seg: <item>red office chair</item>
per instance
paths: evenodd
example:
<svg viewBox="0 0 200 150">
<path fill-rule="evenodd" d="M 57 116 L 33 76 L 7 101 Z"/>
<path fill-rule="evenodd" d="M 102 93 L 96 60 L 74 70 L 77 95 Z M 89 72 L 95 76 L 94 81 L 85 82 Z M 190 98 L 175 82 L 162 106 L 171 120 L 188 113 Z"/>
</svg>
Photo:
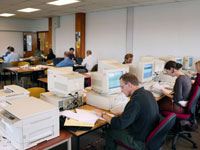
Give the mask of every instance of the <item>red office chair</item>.
<svg viewBox="0 0 200 150">
<path fill-rule="evenodd" d="M 161 148 L 161 147 L 164 143 L 170 129 L 174 126 L 176 118 L 176 117 L 175 113 L 169 113 L 167 117 L 162 120 L 155 129 L 151 132 L 146 141 L 146 144 L 147 150 L 157 150 Z M 121 142 L 117 140 L 115 140 L 116 143 L 129 150 L 134 150 L 133 148 L 129 147 Z"/>
<path fill-rule="evenodd" d="M 192 91 L 194 91 L 196 87 L 196 86 L 200 86 L 200 74 L 197 74 L 197 76 L 194 83 L 192 87 Z M 196 116 L 200 118 L 200 112 L 199 114 L 200 108 L 200 99 L 198 99 L 197 104 L 196 112 Z"/>
<path fill-rule="evenodd" d="M 190 131 L 186 131 L 182 130 L 180 122 L 181 120 L 185 120 L 190 121 L 191 124 L 193 125 L 195 122 L 195 113 L 197 102 L 198 98 L 199 100 L 200 94 L 200 90 L 199 86 L 195 86 L 192 90 L 190 95 L 190 99 L 187 107 L 187 113 L 183 114 L 176 114 L 177 121 L 175 125 L 175 134 L 172 144 L 172 149 L 175 150 L 176 148 L 176 144 L 178 137 L 181 137 L 187 140 L 192 143 L 194 148 L 197 148 L 197 144 L 193 141 L 192 142 Z M 167 115 L 172 112 L 165 111 L 162 111 L 162 114 Z M 187 135 L 189 136 L 185 136 L 185 134 Z"/>
</svg>

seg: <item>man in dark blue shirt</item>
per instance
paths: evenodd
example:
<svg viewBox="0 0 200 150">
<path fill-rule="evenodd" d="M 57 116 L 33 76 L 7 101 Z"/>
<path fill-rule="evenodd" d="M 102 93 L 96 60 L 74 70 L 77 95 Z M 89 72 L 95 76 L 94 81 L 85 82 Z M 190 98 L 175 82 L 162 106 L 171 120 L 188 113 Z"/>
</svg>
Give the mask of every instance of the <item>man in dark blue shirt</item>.
<svg viewBox="0 0 200 150">
<path fill-rule="evenodd" d="M 117 144 L 113 141 L 116 140 L 120 141 L 124 144 L 137 150 L 144 150 L 146 149 L 145 142 L 147 138 L 151 131 L 155 128 L 159 121 L 159 114 L 158 105 L 154 97 L 151 92 L 146 90 L 142 87 L 140 89 L 139 85 L 138 80 L 136 76 L 130 73 L 126 73 L 120 77 L 120 84 L 122 92 L 128 97 L 130 96 L 130 100 L 127 104 L 124 110 L 121 115 L 113 117 L 112 118 L 104 113 L 100 111 L 95 112 L 100 116 L 102 117 L 110 124 L 110 128 L 107 130 L 106 135 L 106 150 L 114 150 L 117 148 Z"/>
</svg>

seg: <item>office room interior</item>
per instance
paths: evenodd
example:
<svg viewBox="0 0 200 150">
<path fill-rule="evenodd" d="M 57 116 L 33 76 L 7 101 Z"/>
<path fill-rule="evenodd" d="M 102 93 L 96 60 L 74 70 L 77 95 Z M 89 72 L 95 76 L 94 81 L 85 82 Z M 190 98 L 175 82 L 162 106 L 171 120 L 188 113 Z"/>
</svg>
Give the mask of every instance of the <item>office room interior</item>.
<svg viewBox="0 0 200 150">
<path fill-rule="evenodd" d="M 117 60 L 121 64 L 124 60 L 124 56 L 129 53 L 133 54 L 133 62 L 139 62 L 140 57 L 149 55 L 156 58 L 170 56 L 174 56 L 183 58 L 190 55 L 193 59 L 193 64 L 190 70 L 195 71 L 195 62 L 200 61 L 200 54 L 199 56 L 200 46 L 200 0 L 127 0 L 123 3 L 118 0 L 93 0 L 80 0 L 84 4 L 71 4 L 68 6 L 70 9 L 57 14 L 52 8 L 61 6 L 56 6 L 45 7 L 46 3 L 54 0 L 43 0 L 41 11 L 37 11 L 42 15 L 34 16 L 34 12 L 25 14 L 20 13 L 16 10 L 12 11 L 12 6 L 7 10 L 11 13 L 17 12 L 15 16 L 7 17 L 0 17 L 0 57 L 5 55 L 8 46 L 13 46 L 15 50 L 21 58 L 29 57 L 34 55 L 35 46 L 39 44 L 37 39 L 35 44 L 32 48 L 32 53 L 28 53 L 24 49 L 24 35 L 29 34 L 33 34 L 39 38 L 39 33 L 45 33 L 47 41 L 43 41 L 44 52 L 48 54 L 49 48 L 52 48 L 56 57 L 64 57 L 64 53 L 72 47 L 77 49 L 76 36 L 77 33 L 76 26 L 77 21 L 75 16 L 79 13 L 85 13 L 85 41 L 84 46 L 85 58 L 87 50 L 91 50 L 94 57 L 98 59 L 112 59 Z M 91 140 L 84 139 L 79 141 L 79 136 L 70 132 L 68 139 L 68 149 L 78 149 L 86 147 L 90 144 L 92 138 L 87 135 Z M 11 84 L 13 79 L 18 78 L 17 73 L 14 77 L 10 72 L 1 82 L 0 89 L 4 88 L 5 83 Z M 91 86 L 92 71 L 84 74 L 90 75 L 90 88 L 80 83 L 77 87 L 83 86 L 84 90 L 84 94 L 80 96 L 82 102 L 82 96 L 86 99 L 88 90 L 94 90 Z M 48 93 L 53 92 L 48 89 L 49 75 L 51 73 L 46 73 L 45 79 L 46 79 L 44 89 Z M 182 149 L 186 144 L 186 149 L 193 149 L 192 145 L 181 141 L 177 147 Z M 171 141 L 167 142 L 162 149 L 167 149 L 171 147 Z M 199 129 L 193 136 L 196 141 L 199 139 Z M 0 14 L 4 12 L 4 5 L 0 3 Z M 42 14 L 42 9 L 47 10 L 51 7 L 48 17 L 48 13 Z M 28 4 L 28 0 L 20 0 L 22 5 L 23 2 Z M 104 75 L 103 81 L 110 82 Z M 76 11 L 76 8 L 82 7 L 82 11 Z M 98 2 L 102 1 L 102 4 L 97 5 L 94 1 Z M 21 8 L 19 2 L 15 8 Z M 67 72 L 72 72 L 74 65 Z M 148 83 L 152 82 L 153 74 L 151 74 L 151 79 Z M 28 86 L 39 85 L 38 82 Z M 65 146 L 61 147 L 59 150 L 67 148 Z M 153 72 L 153 64 L 151 67 L 151 73 Z M 119 82 L 119 87 L 121 93 L 121 87 Z M 59 136 L 63 134 L 59 131 Z M 17 80 L 12 83 L 18 83 Z M 105 109 L 107 114 L 108 111 L 113 112 Z M 155 82 L 161 83 L 160 80 Z M 106 7 L 105 3 L 109 3 Z M 31 5 L 28 7 L 36 7 Z M 51 34 L 47 33 L 51 30 Z M 116 68 L 112 68 L 111 72 Z M 71 94 L 67 94 L 65 98 Z M 75 141 L 74 134 L 77 139 Z M 122 71 L 119 66 L 119 71 Z M 140 85 L 145 85 L 146 82 Z M 86 102 L 83 103 L 91 105 Z M 60 111 L 58 115 L 60 118 Z M 55 146 L 60 145 L 56 143 Z M 62 92 L 65 90 L 63 87 Z M 84 77 L 84 83 L 86 77 Z M 159 75 L 154 72 L 157 76 Z M 52 80 L 51 82 L 56 82 Z M 128 98 L 126 97 L 128 103 Z"/>
<path fill-rule="evenodd" d="M 134 53 L 134 61 L 138 60 L 139 56 L 150 55 L 157 57 L 170 55 L 179 56 L 194 56 L 194 62 L 199 59 L 198 52 L 200 47 L 199 42 L 200 35 L 199 24 L 200 1 L 196 0 L 191 1 L 177 1 L 174 3 L 154 4 L 146 6 L 131 7 L 93 12 L 86 12 L 86 32 L 85 50 L 90 49 L 93 51 L 93 55 L 100 59 L 105 58 L 112 58 L 122 62 L 123 58 L 126 53 Z M 8 45 L 14 46 L 16 51 L 23 57 L 23 32 L 31 32 L 48 31 L 48 18 L 32 19 L 8 18 L 0 18 L 0 53 L 2 56 L 5 52 Z M 54 23 L 52 29 L 52 47 L 57 57 L 63 57 L 63 53 L 71 47 L 75 47 L 75 14 L 60 16 L 60 23 L 59 27 L 54 27 Z M 54 21 L 54 17 L 51 19 Z"/>
</svg>

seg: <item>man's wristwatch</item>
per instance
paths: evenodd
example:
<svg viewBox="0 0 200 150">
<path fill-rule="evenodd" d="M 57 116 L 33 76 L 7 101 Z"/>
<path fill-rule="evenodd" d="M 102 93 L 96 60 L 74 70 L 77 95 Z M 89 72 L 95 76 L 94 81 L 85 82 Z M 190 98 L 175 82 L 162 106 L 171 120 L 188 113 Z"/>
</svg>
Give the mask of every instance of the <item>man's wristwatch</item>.
<svg viewBox="0 0 200 150">
<path fill-rule="evenodd" d="M 105 115 L 107 114 L 104 112 L 102 112 L 102 117 L 101 115 L 102 119 L 104 114 Z"/>
</svg>

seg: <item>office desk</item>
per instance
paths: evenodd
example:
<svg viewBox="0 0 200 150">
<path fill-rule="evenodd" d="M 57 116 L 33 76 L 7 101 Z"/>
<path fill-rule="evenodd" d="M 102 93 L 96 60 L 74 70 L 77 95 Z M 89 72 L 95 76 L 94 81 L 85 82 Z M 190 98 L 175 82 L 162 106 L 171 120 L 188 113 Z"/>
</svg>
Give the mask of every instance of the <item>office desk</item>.
<svg viewBox="0 0 200 150">
<path fill-rule="evenodd" d="M 69 133 L 65 131 L 61 130 L 60 132 L 60 136 L 57 137 L 48 141 L 43 141 L 45 142 L 40 143 L 37 145 L 26 150 L 45 150 L 53 148 L 57 146 L 66 142 L 67 142 L 67 150 L 71 150 L 71 139 L 72 135 Z"/>
<path fill-rule="evenodd" d="M 33 69 L 29 67 L 30 68 L 24 69 L 23 69 L 19 67 L 5 67 L 4 69 L 9 71 L 11 74 L 12 72 L 16 74 L 16 84 L 19 85 L 19 74 L 23 74 L 27 73 L 38 72 L 44 71 L 46 68 Z M 11 79 L 11 83 L 12 85 L 12 81 Z M 12 74 L 11 75 L 12 77 Z"/>
<path fill-rule="evenodd" d="M 92 129 L 85 131 L 79 131 L 73 132 L 75 131 L 68 130 L 72 135 L 76 137 L 76 140 L 77 150 L 81 149 L 80 148 L 80 137 L 84 135 L 94 131 L 100 128 L 105 126 L 106 124 L 107 126 L 107 122 L 104 120 L 97 120 L 96 124 L 95 125 Z M 99 108 L 94 107 L 89 105 L 84 105 L 78 108 L 81 109 L 88 110 L 99 109 Z M 110 111 L 106 111 L 101 109 L 99 110 L 105 111 L 103 112 L 108 112 Z"/>
</svg>

